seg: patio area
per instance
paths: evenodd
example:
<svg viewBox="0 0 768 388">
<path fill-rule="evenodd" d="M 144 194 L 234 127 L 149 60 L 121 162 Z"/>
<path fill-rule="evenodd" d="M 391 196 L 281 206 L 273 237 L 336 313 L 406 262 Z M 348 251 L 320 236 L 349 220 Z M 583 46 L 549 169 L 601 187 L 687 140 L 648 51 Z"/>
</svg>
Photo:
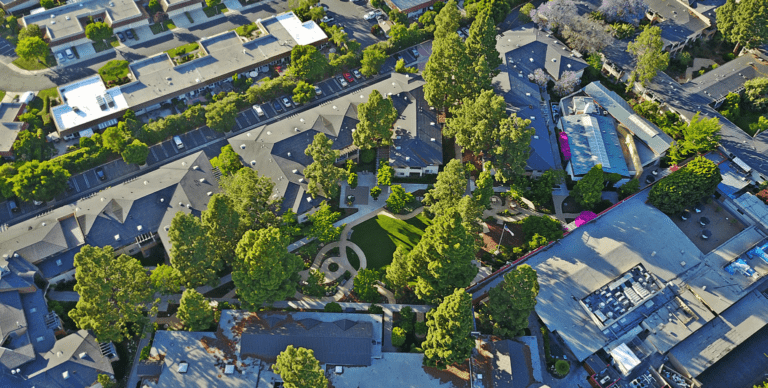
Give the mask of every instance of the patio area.
<svg viewBox="0 0 768 388">
<path fill-rule="evenodd" d="M 702 203 L 701 206 L 691 206 L 683 213 L 670 216 L 672 220 L 680 229 L 699 249 L 703 254 L 707 254 L 746 228 L 746 226 L 725 208 L 719 200 L 713 200 L 708 203 Z M 702 237 L 705 233 L 709 236 L 706 238 Z"/>
</svg>

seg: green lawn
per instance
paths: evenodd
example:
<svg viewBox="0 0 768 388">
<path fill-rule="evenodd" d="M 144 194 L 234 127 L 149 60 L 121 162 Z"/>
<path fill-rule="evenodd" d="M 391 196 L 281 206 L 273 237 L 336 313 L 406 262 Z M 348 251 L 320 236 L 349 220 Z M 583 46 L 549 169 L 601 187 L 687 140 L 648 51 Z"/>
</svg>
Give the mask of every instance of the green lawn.
<svg viewBox="0 0 768 388">
<path fill-rule="evenodd" d="M 117 37 L 113 36 L 107 40 L 109 41 L 109 42 L 111 46 L 115 48 L 120 46 L 120 42 Z"/>
<path fill-rule="evenodd" d="M 348 247 L 346 248 L 347 258 L 350 264 L 355 270 L 359 270 L 360 268 L 360 263 L 359 258 L 355 251 L 352 248 Z"/>
<path fill-rule="evenodd" d="M 50 52 L 44 60 L 40 61 L 36 59 L 32 59 L 30 60 L 19 58 L 13 61 L 13 64 L 22 69 L 27 70 L 42 70 L 47 68 L 56 66 L 57 63 L 53 55 L 54 54 Z"/>
<path fill-rule="evenodd" d="M 114 80 L 127 76 L 128 72 L 128 61 L 122 60 L 111 60 L 101 67 L 98 71 L 102 78 L 105 83 Z"/>
<path fill-rule="evenodd" d="M 181 56 L 196 50 L 199 48 L 199 44 L 196 42 L 194 42 L 165 51 L 171 57 Z"/>
<path fill-rule="evenodd" d="M 169 18 L 161 23 L 150 24 L 150 28 L 153 33 L 154 34 L 158 34 L 162 32 L 171 30 L 177 28 Z"/>
<path fill-rule="evenodd" d="M 211 17 L 228 12 L 228 10 L 223 3 L 219 4 L 215 7 L 204 7 L 203 9 L 206 16 L 210 18 Z M 215 9 L 218 8 L 218 11 Z"/>
<path fill-rule="evenodd" d="M 6 91 L 0 90 L 0 100 L 2 100 L 6 94 Z"/>
<path fill-rule="evenodd" d="M 246 37 L 250 36 L 253 32 L 258 30 L 258 26 L 253 23 L 245 25 L 241 26 L 234 29 L 239 36 Z"/>
<path fill-rule="evenodd" d="M 422 213 L 417 216 L 404 221 L 381 215 L 364 222 L 354 227 L 351 241 L 358 245 L 365 253 L 368 268 L 381 268 L 391 263 L 393 254 L 398 246 L 405 246 L 409 251 L 418 243 L 426 228 L 431 224 L 431 220 Z"/>
<path fill-rule="evenodd" d="M 94 50 L 98 53 L 106 50 L 111 47 L 104 41 L 99 41 L 97 42 L 92 43 Z"/>
</svg>

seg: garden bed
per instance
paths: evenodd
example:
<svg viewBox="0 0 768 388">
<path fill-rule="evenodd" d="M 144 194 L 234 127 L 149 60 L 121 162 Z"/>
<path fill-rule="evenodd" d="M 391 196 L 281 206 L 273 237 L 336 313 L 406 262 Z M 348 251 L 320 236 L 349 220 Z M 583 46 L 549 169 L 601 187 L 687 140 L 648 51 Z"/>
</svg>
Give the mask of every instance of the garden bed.
<svg viewBox="0 0 768 388">
<path fill-rule="evenodd" d="M 155 23 L 150 25 L 150 29 L 154 35 L 158 34 L 162 32 L 169 31 L 176 28 L 176 27 L 170 18 L 160 23 Z"/>
<path fill-rule="evenodd" d="M 37 59 L 28 59 L 18 58 L 11 63 L 22 69 L 27 70 L 42 70 L 58 65 L 52 52 L 48 52 L 48 54 L 45 58 L 40 61 L 36 58 Z"/>
<path fill-rule="evenodd" d="M 203 10 L 207 17 L 211 18 L 219 14 L 224 14 L 222 13 L 228 12 L 228 10 L 224 4 L 219 4 L 214 7 L 204 7 Z"/>
<path fill-rule="evenodd" d="M 195 42 L 187 44 L 165 51 L 172 58 L 190 53 L 191 53 L 199 49 L 199 43 Z"/>
<path fill-rule="evenodd" d="M 346 249 L 348 262 L 355 270 L 359 270 L 360 268 L 360 260 L 356 252 L 351 247 L 347 247 Z"/>
<path fill-rule="evenodd" d="M 101 76 L 103 81 L 107 83 L 110 81 L 115 81 L 120 80 L 127 77 L 129 71 L 128 66 L 128 61 L 120 60 L 111 60 L 101 67 L 98 71 Z"/>
</svg>

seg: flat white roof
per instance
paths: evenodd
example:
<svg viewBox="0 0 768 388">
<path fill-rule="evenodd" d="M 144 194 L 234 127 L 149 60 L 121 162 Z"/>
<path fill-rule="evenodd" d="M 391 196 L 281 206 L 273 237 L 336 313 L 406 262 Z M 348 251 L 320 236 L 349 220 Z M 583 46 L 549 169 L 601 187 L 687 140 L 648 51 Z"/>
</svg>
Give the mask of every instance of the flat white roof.
<svg viewBox="0 0 768 388">
<path fill-rule="evenodd" d="M 66 130 L 99 119 L 115 112 L 127 109 L 128 105 L 119 86 L 107 90 L 99 75 L 95 75 L 77 82 L 59 87 L 58 90 L 64 100 L 64 104 L 52 108 L 52 114 L 59 130 Z"/>
<path fill-rule="evenodd" d="M 302 23 L 298 17 L 292 12 L 287 12 L 276 17 L 277 19 L 283 27 L 299 45 L 309 45 L 320 41 L 326 37 L 326 35 L 319 26 L 312 20 Z"/>
</svg>

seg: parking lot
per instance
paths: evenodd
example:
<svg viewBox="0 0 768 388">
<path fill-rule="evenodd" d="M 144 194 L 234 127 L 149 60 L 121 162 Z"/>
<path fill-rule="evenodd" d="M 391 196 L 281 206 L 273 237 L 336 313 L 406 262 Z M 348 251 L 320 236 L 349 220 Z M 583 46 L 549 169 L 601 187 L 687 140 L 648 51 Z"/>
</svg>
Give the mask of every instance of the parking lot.
<svg viewBox="0 0 768 388">
<path fill-rule="evenodd" d="M 4 38 L 0 38 L 0 56 L 2 56 L 10 58 L 16 58 L 17 56 L 15 52 L 15 47 L 9 43 Z"/>
</svg>

